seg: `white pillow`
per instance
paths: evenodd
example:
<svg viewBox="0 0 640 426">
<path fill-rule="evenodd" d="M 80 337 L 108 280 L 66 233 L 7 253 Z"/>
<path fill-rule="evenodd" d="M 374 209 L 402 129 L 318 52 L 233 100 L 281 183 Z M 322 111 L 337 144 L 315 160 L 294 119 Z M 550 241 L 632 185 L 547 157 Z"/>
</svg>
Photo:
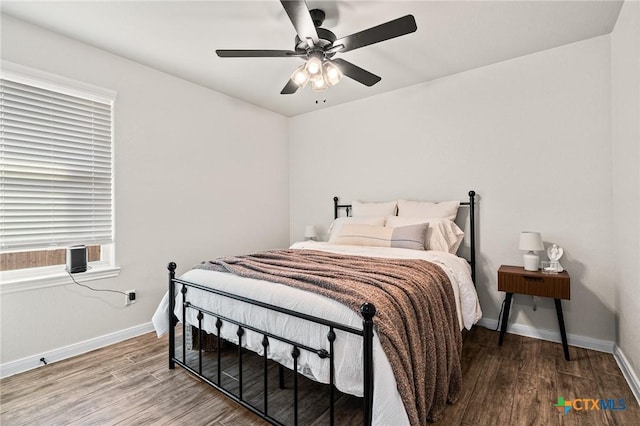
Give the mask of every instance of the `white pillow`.
<svg viewBox="0 0 640 426">
<path fill-rule="evenodd" d="M 391 227 L 370 225 L 352 224 L 345 224 L 340 228 L 340 232 L 335 235 L 334 244 L 365 246 L 403 248 L 418 250 L 424 250 L 425 241 L 425 237 L 428 225 L 425 223 L 399 227 Z"/>
<path fill-rule="evenodd" d="M 430 250 L 443 251 L 455 254 L 463 240 L 464 236 L 464 232 L 452 221 L 447 219 L 435 218 L 403 217 L 399 216 L 387 216 L 385 226 L 390 227 L 398 227 L 424 223 L 429 223 L 426 235 L 425 242 L 425 249 Z"/>
<path fill-rule="evenodd" d="M 397 203 L 396 201 L 384 202 L 366 202 L 354 201 L 352 204 L 352 217 L 376 217 L 381 216 L 396 215 Z"/>
<path fill-rule="evenodd" d="M 378 217 L 342 217 L 335 219 L 328 229 L 329 237 L 329 242 L 334 244 L 336 236 L 340 233 L 340 229 L 343 225 L 348 224 L 358 224 L 367 225 L 384 226 L 385 222 L 385 216 L 380 216 Z"/>
<path fill-rule="evenodd" d="M 436 218 L 440 218 L 447 219 L 452 221 L 455 220 L 460 203 L 460 201 L 449 201 L 436 203 L 430 202 L 423 202 L 402 200 L 398 200 L 398 216 L 409 217 Z"/>
</svg>

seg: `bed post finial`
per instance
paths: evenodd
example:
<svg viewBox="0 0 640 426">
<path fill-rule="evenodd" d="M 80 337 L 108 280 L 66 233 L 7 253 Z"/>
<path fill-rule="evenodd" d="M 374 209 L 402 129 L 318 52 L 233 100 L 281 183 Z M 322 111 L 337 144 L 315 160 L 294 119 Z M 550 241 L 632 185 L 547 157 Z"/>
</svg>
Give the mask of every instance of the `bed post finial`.
<svg viewBox="0 0 640 426">
<path fill-rule="evenodd" d="M 361 305 L 360 310 L 366 322 L 367 321 L 372 321 L 373 315 L 374 317 L 376 313 L 376 309 L 374 305 L 370 303 L 365 303 Z"/>
<path fill-rule="evenodd" d="M 175 272 L 175 270 L 177 267 L 176 263 L 174 262 L 170 262 L 167 267 L 167 269 L 171 272 Z"/>
<path fill-rule="evenodd" d="M 338 217 L 338 200 L 339 200 L 337 196 L 335 196 L 333 197 L 334 205 L 334 219 L 337 219 Z"/>
<path fill-rule="evenodd" d="M 360 306 L 360 311 L 364 318 L 363 325 L 363 363 L 364 385 L 363 393 L 364 413 L 364 425 L 371 425 L 372 421 L 373 391 L 374 387 L 374 381 L 373 377 L 374 373 L 373 362 L 373 318 L 376 312 L 375 306 L 370 303 L 365 303 Z"/>
</svg>

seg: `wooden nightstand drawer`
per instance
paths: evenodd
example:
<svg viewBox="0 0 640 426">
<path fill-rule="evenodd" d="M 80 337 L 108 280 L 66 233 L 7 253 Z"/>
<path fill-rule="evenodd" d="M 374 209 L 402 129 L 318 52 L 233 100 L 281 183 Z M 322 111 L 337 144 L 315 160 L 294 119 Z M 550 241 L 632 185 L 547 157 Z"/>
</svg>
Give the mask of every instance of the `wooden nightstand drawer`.
<svg viewBox="0 0 640 426">
<path fill-rule="evenodd" d="M 565 272 L 554 274 L 544 274 L 539 271 L 525 271 L 523 267 L 507 266 L 501 266 L 498 272 L 498 290 L 510 293 L 524 294 L 557 299 L 570 299 L 570 280 L 569 275 Z"/>
</svg>

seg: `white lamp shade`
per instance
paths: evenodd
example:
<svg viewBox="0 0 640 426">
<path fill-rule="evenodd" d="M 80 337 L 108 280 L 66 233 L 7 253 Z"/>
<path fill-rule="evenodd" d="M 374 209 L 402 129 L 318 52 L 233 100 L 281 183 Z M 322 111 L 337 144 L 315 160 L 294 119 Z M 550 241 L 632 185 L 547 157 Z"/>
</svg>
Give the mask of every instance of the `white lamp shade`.
<svg viewBox="0 0 640 426">
<path fill-rule="evenodd" d="M 339 68 L 336 65 L 329 61 L 326 61 L 323 65 L 323 76 L 327 85 L 329 86 L 333 86 L 343 79 L 343 75 Z"/>
<path fill-rule="evenodd" d="M 301 88 L 302 88 L 306 85 L 309 80 L 310 76 L 305 67 L 305 65 L 302 65 L 295 70 L 291 76 L 291 80 L 292 80 Z"/>
<path fill-rule="evenodd" d="M 311 84 L 312 90 L 318 92 L 326 90 L 329 87 L 326 82 L 322 75 L 319 75 L 319 76 L 311 78 Z"/>
<path fill-rule="evenodd" d="M 321 75 L 322 71 L 322 64 L 321 60 L 317 57 L 315 56 L 311 56 L 313 57 L 309 58 L 306 64 L 306 71 L 312 76 Z"/>
<path fill-rule="evenodd" d="M 315 226 L 313 225 L 307 225 L 305 226 L 304 237 L 308 239 L 312 239 L 316 238 L 317 235 L 316 234 Z"/>
<path fill-rule="evenodd" d="M 542 238 L 540 232 L 529 232 L 527 231 L 520 234 L 519 247 L 520 250 L 531 251 L 540 251 L 544 250 Z"/>
<path fill-rule="evenodd" d="M 530 232 L 526 231 L 520 233 L 519 249 L 521 250 L 528 251 L 523 256 L 524 269 L 528 271 L 537 271 L 539 267 L 539 256 L 533 252 L 544 250 L 541 234 L 538 232 Z"/>
</svg>

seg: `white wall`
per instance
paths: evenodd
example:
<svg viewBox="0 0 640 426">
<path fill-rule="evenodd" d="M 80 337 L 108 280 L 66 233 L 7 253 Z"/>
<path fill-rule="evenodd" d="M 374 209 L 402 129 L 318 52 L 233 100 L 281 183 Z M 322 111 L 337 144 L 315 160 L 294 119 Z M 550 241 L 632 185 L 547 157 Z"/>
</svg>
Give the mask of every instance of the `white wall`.
<svg viewBox="0 0 640 426">
<path fill-rule="evenodd" d="M 616 292 L 617 324 L 616 342 L 636 374 L 640 376 L 640 274 L 638 268 L 640 261 L 640 58 L 640 3 L 636 1 L 626 1 L 621 10 L 615 29 L 611 35 L 612 55 L 612 95 L 613 139 L 612 143 L 613 161 L 613 233 L 615 262 L 614 275 L 617 286 Z"/>
<path fill-rule="evenodd" d="M 122 295 L 97 293 L 70 285 L 2 295 L 1 303 L 2 343 L 0 362 L 4 363 L 149 322 L 156 307 L 166 289 L 166 266 L 169 261 L 177 261 L 180 273 L 199 261 L 219 255 L 286 246 L 288 242 L 288 170 L 287 119 L 278 115 L 8 17 L 2 16 L 2 59 L 117 91 L 115 119 L 115 187 L 116 259 L 122 270 L 118 278 L 90 282 L 95 287 L 123 290 L 137 289 L 137 304 L 125 308 Z"/>
<path fill-rule="evenodd" d="M 522 265 L 522 254 L 517 247 L 520 230 L 542 231 L 544 242 L 555 242 L 566 249 L 562 262 L 572 277 L 572 299 L 564 303 L 566 327 L 570 334 L 613 342 L 615 310 L 611 226 L 611 128 L 610 47 L 607 35 L 481 68 L 382 95 L 291 118 L 289 128 L 291 228 L 292 241 L 301 239 L 305 224 L 328 225 L 332 217 L 332 197 L 337 194 L 344 203 L 354 200 L 380 201 L 403 197 L 424 200 L 464 199 L 471 188 L 479 194 L 479 266 L 477 285 L 485 318 L 496 319 L 504 294 L 497 292 L 496 271 L 501 264 Z M 553 300 L 543 299 L 534 313 L 529 296 L 515 296 L 509 324 L 529 325 L 559 333 Z"/>
</svg>

